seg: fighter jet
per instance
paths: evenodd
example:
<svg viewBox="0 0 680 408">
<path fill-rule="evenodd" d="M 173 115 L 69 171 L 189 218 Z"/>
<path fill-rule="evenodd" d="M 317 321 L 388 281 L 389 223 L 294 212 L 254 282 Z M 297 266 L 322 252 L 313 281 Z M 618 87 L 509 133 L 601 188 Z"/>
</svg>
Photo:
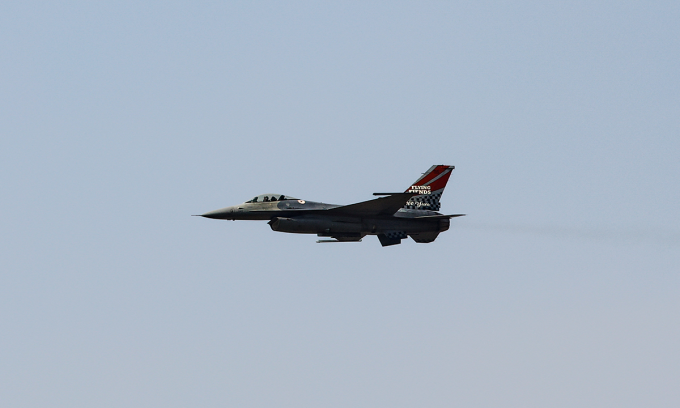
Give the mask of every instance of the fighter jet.
<svg viewBox="0 0 680 408">
<path fill-rule="evenodd" d="M 316 242 L 360 242 L 365 235 L 377 235 L 382 246 L 396 245 L 409 236 L 417 243 L 432 243 L 440 233 L 449 229 L 451 218 L 466 215 L 462 214 L 443 215 L 439 213 L 441 197 L 452 171 L 456 167 L 445 165 L 434 165 L 402 193 L 373 193 L 380 198 L 348 205 L 337 205 L 308 201 L 281 194 L 265 194 L 259 195 L 244 203 L 208 212 L 199 216 L 213 219 L 236 220 L 267 220 L 272 230 L 280 232 L 308 234 L 315 234 L 319 237 L 332 238 Z"/>
</svg>

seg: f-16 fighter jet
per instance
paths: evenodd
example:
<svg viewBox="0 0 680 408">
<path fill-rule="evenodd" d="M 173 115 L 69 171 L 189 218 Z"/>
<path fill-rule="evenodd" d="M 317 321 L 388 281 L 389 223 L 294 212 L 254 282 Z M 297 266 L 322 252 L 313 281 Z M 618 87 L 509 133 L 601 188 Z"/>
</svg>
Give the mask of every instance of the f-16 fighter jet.
<svg viewBox="0 0 680 408">
<path fill-rule="evenodd" d="M 281 194 L 265 194 L 259 195 L 242 204 L 211 211 L 200 216 L 208 218 L 230 220 L 267 220 L 272 230 L 282 232 L 308 234 L 315 234 L 320 237 L 332 238 L 316 242 L 357 242 L 367 235 L 376 235 L 383 246 L 400 244 L 401 240 L 409 236 L 417 243 L 432 243 L 440 233 L 449 229 L 451 218 L 466 215 L 462 214 L 444 215 L 439 213 L 441 197 L 454 166 L 434 165 L 402 193 L 373 193 L 380 198 L 348 205 L 337 205 L 308 201 Z"/>
</svg>

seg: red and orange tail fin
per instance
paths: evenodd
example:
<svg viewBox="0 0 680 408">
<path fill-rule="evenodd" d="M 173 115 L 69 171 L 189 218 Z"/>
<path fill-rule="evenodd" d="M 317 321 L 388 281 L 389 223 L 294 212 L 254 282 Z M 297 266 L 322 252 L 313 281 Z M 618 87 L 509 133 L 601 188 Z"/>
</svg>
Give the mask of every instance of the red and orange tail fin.
<svg viewBox="0 0 680 408">
<path fill-rule="evenodd" d="M 456 167 L 445 165 L 434 165 L 409 187 L 405 192 L 410 193 L 418 193 L 419 195 L 415 196 L 408 200 L 406 204 L 403 208 L 410 209 L 416 209 L 438 211 L 440 208 L 440 200 L 452 171 Z"/>
</svg>

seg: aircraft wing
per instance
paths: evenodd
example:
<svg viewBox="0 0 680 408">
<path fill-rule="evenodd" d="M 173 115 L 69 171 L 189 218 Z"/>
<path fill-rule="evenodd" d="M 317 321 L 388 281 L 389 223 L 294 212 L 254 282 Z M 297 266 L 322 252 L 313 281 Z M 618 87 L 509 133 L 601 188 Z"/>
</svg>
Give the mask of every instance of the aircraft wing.
<svg viewBox="0 0 680 408">
<path fill-rule="evenodd" d="M 418 195 L 418 193 L 395 193 L 387 196 L 371 200 L 348 205 L 342 206 L 327 210 L 330 213 L 367 216 L 374 215 L 392 215 L 402 208 L 411 197 Z"/>
</svg>

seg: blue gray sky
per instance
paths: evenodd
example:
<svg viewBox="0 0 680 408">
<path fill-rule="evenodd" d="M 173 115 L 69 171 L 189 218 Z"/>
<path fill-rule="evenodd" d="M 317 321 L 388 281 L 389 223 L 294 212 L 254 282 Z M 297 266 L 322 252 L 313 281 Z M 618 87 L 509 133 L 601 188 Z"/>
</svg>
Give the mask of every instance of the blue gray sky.
<svg viewBox="0 0 680 408">
<path fill-rule="evenodd" d="M 27 1 L 0 4 L 0 208 L 4 215 L 0 220 L 0 398 L 4 407 L 349 407 L 676 407 L 680 405 L 680 78 L 680 4 L 672 1 L 476 2 L 53 2 Z M 340 205 L 370 199 L 373 192 L 403 190 L 432 164 L 456 165 L 441 205 L 443 213 L 466 213 L 433 243 L 381 247 L 374 236 L 358 244 L 317 245 L 313 236 L 275 233 L 263 222 L 231 222 L 189 217 L 271 192 Z"/>
</svg>

